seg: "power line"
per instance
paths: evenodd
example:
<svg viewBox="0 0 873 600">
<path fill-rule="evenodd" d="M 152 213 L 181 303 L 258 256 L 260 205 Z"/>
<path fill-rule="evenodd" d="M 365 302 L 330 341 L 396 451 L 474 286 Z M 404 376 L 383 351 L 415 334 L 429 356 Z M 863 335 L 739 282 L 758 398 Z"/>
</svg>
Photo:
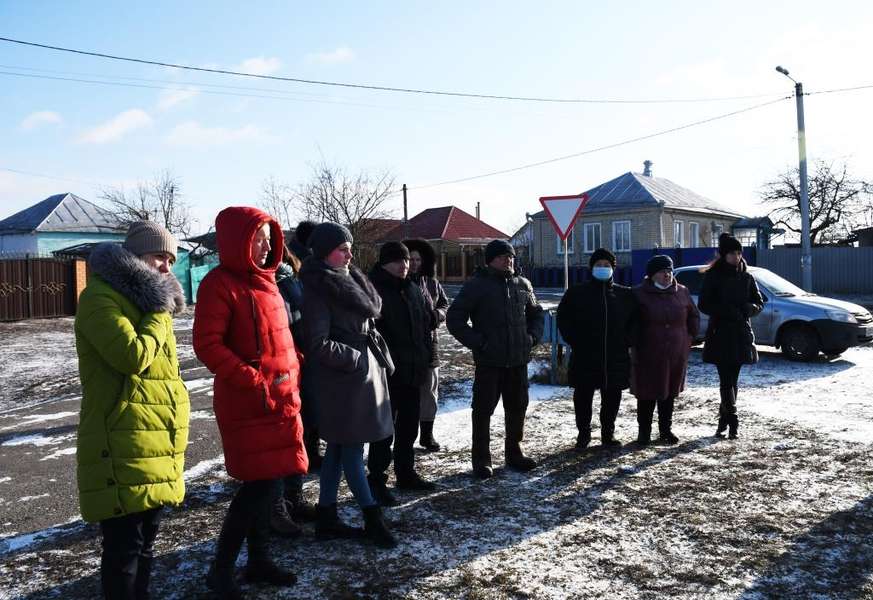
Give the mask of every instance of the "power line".
<svg viewBox="0 0 873 600">
<path fill-rule="evenodd" d="M 40 178 L 77 183 L 81 184 L 99 186 L 104 184 L 98 182 L 64 177 L 63 177 L 15 169 L 0 166 L 0 171 Z"/>
<path fill-rule="evenodd" d="M 410 190 L 420 190 L 475 180 L 483 178 L 515 172 L 541 166 L 590 154 L 665 135 L 701 125 L 724 119 L 791 99 L 794 96 L 785 96 L 781 98 L 712 117 L 664 130 L 610 144 L 597 147 L 571 154 L 509 168 L 441 182 L 408 188 Z"/>
<path fill-rule="evenodd" d="M 752 99 L 774 96 L 774 94 L 762 94 L 724 97 L 656 99 L 591 99 L 532 97 L 446 91 L 395 87 L 298 78 L 248 73 L 223 69 L 202 67 L 115 55 L 32 42 L 4 37 L 0 37 L 0 41 L 27 46 L 106 59 L 208 73 L 296 83 L 398 93 L 432 95 L 467 98 L 512 101 L 571 104 L 650 104 L 695 103 Z"/>
</svg>

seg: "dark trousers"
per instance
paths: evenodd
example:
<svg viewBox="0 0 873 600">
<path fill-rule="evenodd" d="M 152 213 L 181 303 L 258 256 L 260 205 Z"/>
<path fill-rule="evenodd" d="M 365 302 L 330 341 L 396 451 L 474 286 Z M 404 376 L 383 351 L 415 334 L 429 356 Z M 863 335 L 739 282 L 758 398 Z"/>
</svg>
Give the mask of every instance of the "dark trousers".
<svg viewBox="0 0 873 600">
<path fill-rule="evenodd" d="M 150 598 L 148 589 L 153 557 L 153 546 L 162 516 L 162 508 L 154 509 L 101 521 L 100 526 L 102 534 L 101 581 L 104 597 L 108 600 L 145 600 Z"/>
<path fill-rule="evenodd" d="M 719 416 L 729 416 L 736 415 L 736 402 L 738 389 L 737 388 L 740 370 L 742 365 L 738 364 L 716 364 L 720 382 L 720 394 L 721 400 L 719 410 Z"/>
<path fill-rule="evenodd" d="M 523 455 L 520 444 L 523 439 L 524 423 L 528 402 L 528 388 L 527 365 L 507 368 L 477 365 L 475 369 L 472 403 L 472 461 L 474 469 L 480 466 L 491 466 L 490 439 L 490 420 L 497 405 L 502 397 L 504 408 L 506 434 L 505 438 L 506 460 Z"/>
<path fill-rule="evenodd" d="M 249 563 L 267 560 L 267 539 L 269 527 L 269 515 L 270 501 L 276 488 L 276 480 L 244 481 L 237 491 L 228 508 L 219 538 L 215 561 L 216 567 L 222 569 L 233 569 L 241 548 L 243 541 L 247 541 Z"/>
<path fill-rule="evenodd" d="M 621 388 L 605 388 L 600 390 L 601 394 L 600 419 L 601 425 L 601 439 L 610 439 L 614 436 L 615 423 L 619 410 L 622 393 Z M 573 399 L 577 429 L 584 436 L 590 439 L 590 434 L 592 415 L 592 408 L 594 393 L 596 388 L 587 386 L 579 386 L 574 389 Z"/>
<path fill-rule="evenodd" d="M 640 434 L 644 437 L 651 433 L 652 422 L 655 408 L 657 407 L 658 413 L 658 428 L 661 435 L 671 433 L 672 425 L 672 417 L 674 409 L 675 397 L 673 396 L 664 399 L 652 400 L 637 399 L 637 417 Z"/>
<path fill-rule="evenodd" d="M 368 467 L 371 475 L 384 481 L 387 477 L 386 473 L 392 459 L 392 441 L 395 474 L 399 477 L 409 476 L 414 473 L 414 443 L 418 434 L 420 407 L 420 386 L 394 383 L 389 380 L 389 391 L 394 423 L 394 436 L 370 444 L 368 459 Z"/>
</svg>

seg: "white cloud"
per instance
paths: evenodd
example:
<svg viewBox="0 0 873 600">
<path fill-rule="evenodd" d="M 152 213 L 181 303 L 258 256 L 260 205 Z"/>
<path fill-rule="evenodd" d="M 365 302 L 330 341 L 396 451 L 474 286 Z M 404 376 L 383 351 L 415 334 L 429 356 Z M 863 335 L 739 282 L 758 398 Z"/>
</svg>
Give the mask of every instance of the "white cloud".
<svg viewBox="0 0 873 600">
<path fill-rule="evenodd" d="M 238 128 L 206 127 L 195 121 L 189 121 L 176 126 L 167 136 L 166 140 L 170 145 L 189 146 L 203 146 L 216 145 L 244 141 L 262 141 L 270 139 L 269 135 L 258 127 L 250 124 Z"/>
<path fill-rule="evenodd" d="M 349 62 L 355 59 L 355 54 L 349 47 L 341 46 L 331 51 L 307 54 L 305 58 L 306 62 L 313 64 L 321 64 L 325 65 Z"/>
<path fill-rule="evenodd" d="M 52 124 L 60 124 L 62 121 L 62 117 L 57 112 L 51 111 L 38 111 L 30 114 L 20 123 L 20 129 L 27 131 L 32 130 L 43 125 Z"/>
<path fill-rule="evenodd" d="M 99 144 L 116 141 L 129 132 L 148 126 L 152 123 L 151 117 L 143 109 L 130 109 L 119 114 L 115 117 L 104 123 L 86 132 L 80 137 L 79 141 L 85 143 L 90 143 Z"/>
<path fill-rule="evenodd" d="M 179 104 L 189 100 L 195 97 L 200 93 L 198 89 L 194 88 L 182 88 L 162 91 L 157 105 L 159 110 L 167 110 Z"/>
<path fill-rule="evenodd" d="M 245 60 L 240 64 L 232 68 L 232 70 L 257 75 L 269 75 L 277 71 L 281 68 L 282 64 L 278 58 L 272 57 L 253 57 Z"/>
</svg>

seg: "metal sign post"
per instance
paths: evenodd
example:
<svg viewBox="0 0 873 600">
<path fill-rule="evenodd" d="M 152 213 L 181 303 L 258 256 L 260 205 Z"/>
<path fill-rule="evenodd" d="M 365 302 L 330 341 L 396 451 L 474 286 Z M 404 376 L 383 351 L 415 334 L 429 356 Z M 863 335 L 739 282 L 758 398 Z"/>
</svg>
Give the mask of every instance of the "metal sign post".
<svg viewBox="0 0 873 600">
<path fill-rule="evenodd" d="M 564 267 L 564 290 L 569 288 L 569 246 L 568 241 L 574 225 L 588 201 L 588 197 L 585 193 L 578 195 L 542 197 L 539 200 L 559 238 L 563 241 Z"/>
</svg>

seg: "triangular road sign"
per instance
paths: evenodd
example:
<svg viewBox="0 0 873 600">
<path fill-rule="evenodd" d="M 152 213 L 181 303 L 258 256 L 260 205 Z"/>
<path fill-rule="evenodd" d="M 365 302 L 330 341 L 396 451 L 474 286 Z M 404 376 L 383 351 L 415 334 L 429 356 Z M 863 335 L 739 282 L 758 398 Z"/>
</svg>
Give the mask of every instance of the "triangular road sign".
<svg viewBox="0 0 873 600">
<path fill-rule="evenodd" d="M 588 201 L 588 195 L 584 193 L 579 195 L 562 196 L 542 197 L 539 200 L 551 222 L 560 239 L 564 240 L 568 238 L 575 223 Z"/>
</svg>

